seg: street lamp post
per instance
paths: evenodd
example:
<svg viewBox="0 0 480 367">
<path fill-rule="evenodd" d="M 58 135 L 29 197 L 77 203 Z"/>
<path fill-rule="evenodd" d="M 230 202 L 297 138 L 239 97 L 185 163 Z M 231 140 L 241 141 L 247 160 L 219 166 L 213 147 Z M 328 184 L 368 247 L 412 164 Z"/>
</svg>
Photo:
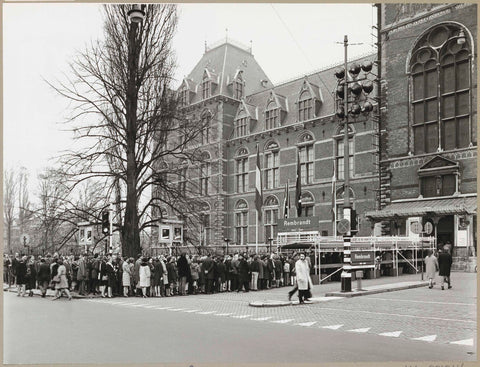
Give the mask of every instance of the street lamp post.
<svg viewBox="0 0 480 367">
<path fill-rule="evenodd" d="M 368 74 L 372 69 L 372 63 L 368 61 L 362 64 L 361 66 L 355 63 L 351 65 L 349 70 L 347 64 L 348 36 L 344 35 L 344 68 L 335 71 L 335 75 L 338 80 L 338 84 L 336 92 L 338 97 L 343 100 L 343 104 L 338 107 L 336 114 L 344 123 L 343 129 L 344 129 L 343 141 L 344 147 L 344 194 L 343 217 L 349 221 L 348 231 L 344 235 L 344 252 L 343 270 L 341 276 L 341 292 L 351 292 L 351 247 L 352 211 L 350 199 L 350 164 L 349 133 L 348 129 L 349 119 L 349 115 L 353 115 L 354 119 L 362 113 L 367 116 L 373 109 L 372 103 L 367 100 L 363 101 L 363 107 L 359 104 L 362 93 L 367 94 L 373 90 L 373 83 L 366 76 L 363 78 L 358 78 L 361 70 Z M 349 94 L 352 94 L 352 101 L 349 100 Z"/>
</svg>

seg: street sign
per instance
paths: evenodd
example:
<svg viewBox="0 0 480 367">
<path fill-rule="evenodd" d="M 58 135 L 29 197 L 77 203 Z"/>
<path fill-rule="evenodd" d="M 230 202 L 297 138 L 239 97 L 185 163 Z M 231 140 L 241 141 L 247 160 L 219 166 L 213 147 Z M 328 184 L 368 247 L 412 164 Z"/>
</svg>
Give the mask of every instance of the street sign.
<svg viewBox="0 0 480 367">
<path fill-rule="evenodd" d="M 20 241 L 23 246 L 25 246 L 29 245 L 30 241 L 30 236 L 27 234 L 22 234 L 20 237 Z"/>
<path fill-rule="evenodd" d="M 351 261 L 352 265 L 373 265 L 374 263 L 374 255 L 373 251 L 352 251 L 351 254 Z"/>
<path fill-rule="evenodd" d="M 348 233 L 350 230 L 350 221 L 347 219 L 343 219 L 339 221 L 337 225 L 337 231 L 342 234 Z"/>
<path fill-rule="evenodd" d="M 416 234 L 420 234 L 422 231 L 422 224 L 419 222 L 412 222 L 410 226 L 410 229 L 412 233 Z"/>
<path fill-rule="evenodd" d="M 433 232 L 433 224 L 430 222 L 426 222 L 424 226 L 424 232 L 429 235 L 430 234 Z"/>
</svg>

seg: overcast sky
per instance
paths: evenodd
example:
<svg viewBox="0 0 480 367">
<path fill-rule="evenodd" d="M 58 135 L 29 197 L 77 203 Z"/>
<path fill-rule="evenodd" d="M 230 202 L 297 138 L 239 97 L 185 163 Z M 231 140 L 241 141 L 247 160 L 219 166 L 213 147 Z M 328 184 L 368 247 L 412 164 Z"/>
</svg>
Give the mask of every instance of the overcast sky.
<svg viewBox="0 0 480 367">
<path fill-rule="evenodd" d="M 3 124 L 4 132 L 4 168 L 15 166 L 25 166 L 33 179 L 41 169 L 51 164 L 49 158 L 58 156 L 58 152 L 69 147 L 70 135 L 60 124 L 68 114 L 69 106 L 66 100 L 54 93 L 44 80 L 55 81 L 68 71 L 69 60 L 90 42 L 102 36 L 102 13 L 98 4 L 10 4 L 3 4 L 4 108 Z M 252 42 L 254 56 L 274 84 L 343 61 L 343 46 L 335 42 L 343 42 L 343 36 L 348 34 L 350 43 L 364 43 L 349 47 L 349 57 L 373 52 L 372 25 L 376 24 L 375 11 L 370 4 L 183 4 L 179 6 L 179 23 L 173 46 L 176 52 L 178 67 L 176 74 L 178 82 L 191 71 L 203 54 L 205 41 L 210 44 L 228 37 L 247 46 Z"/>
</svg>

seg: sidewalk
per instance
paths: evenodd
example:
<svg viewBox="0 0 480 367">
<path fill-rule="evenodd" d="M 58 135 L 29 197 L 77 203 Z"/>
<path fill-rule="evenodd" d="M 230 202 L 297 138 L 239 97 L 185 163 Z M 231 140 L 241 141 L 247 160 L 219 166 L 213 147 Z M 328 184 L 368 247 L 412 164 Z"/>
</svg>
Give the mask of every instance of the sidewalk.
<svg viewBox="0 0 480 367">
<path fill-rule="evenodd" d="M 90 298 L 97 297 L 92 295 L 88 296 L 79 295 L 79 294 L 73 291 L 69 291 L 72 296 L 72 298 L 79 299 Z M 9 287 L 4 285 L 3 288 L 4 292 L 10 292 L 17 293 L 18 291 L 16 286 Z M 46 295 L 46 297 L 52 297 L 55 295 L 55 291 L 48 289 Z M 38 289 L 34 289 L 33 292 L 34 296 L 41 296 L 41 291 Z M 28 292 L 30 291 L 27 291 L 25 297 L 28 297 Z"/>
</svg>

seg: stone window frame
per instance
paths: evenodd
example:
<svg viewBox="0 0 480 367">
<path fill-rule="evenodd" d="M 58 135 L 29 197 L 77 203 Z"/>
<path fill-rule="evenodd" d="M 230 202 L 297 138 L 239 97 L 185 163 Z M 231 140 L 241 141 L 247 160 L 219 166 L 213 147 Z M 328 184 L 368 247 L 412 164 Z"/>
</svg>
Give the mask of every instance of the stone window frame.
<svg viewBox="0 0 480 367">
<path fill-rule="evenodd" d="M 335 176 L 337 180 L 343 181 L 345 178 L 345 173 L 344 169 L 345 165 L 344 160 L 344 152 L 343 148 L 344 138 L 344 127 L 340 125 L 337 129 L 336 133 L 333 137 L 334 143 L 334 150 L 333 154 L 335 161 Z M 355 141 L 356 135 L 355 130 L 349 123 L 348 127 L 349 147 L 349 162 L 350 178 L 355 177 Z M 342 175 L 340 175 L 340 167 L 342 167 Z"/>
<path fill-rule="evenodd" d="M 280 147 L 277 141 L 273 140 L 269 140 L 265 145 L 264 150 L 264 170 L 263 168 L 264 176 L 264 189 L 274 189 L 279 187 L 279 181 L 280 159 Z M 272 176 L 270 181 L 269 178 L 270 174 Z M 268 183 L 271 182 L 271 185 Z"/>
<path fill-rule="evenodd" d="M 297 141 L 297 148 L 300 160 L 301 172 L 301 179 L 302 185 L 312 184 L 314 181 L 314 172 L 315 150 L 314 148 L 315 138 L 312 132 L 306 131 L 300 135 Z M 305 152 L 308 158 L 309 152 L 311 153 L 311 159 L 305 160 Z M 306 139 L 308 135 L 310 138 Z"/>
<path fill-rule="evenodd" d="M 472 118 L 473 114 L 472 95 L 474 59 L 474 47 L 472 35 L 464 25 L 456 22 L 443 22 L 428 28 L 415 40 L 406 61 L 406 72 L 408 79 L 409 97 L 409 154 L 425 154 L 444 151 L 446 144 L 445 124 L 454 121 L 455 127 L 455 147 L 448 150 L 470 147 L 476 144 L 474 135 Z M 469 53 L 467 57 L 452 64 L 458 65 L 464 62 L 468 63 L 467 69 L 469 70 L 468 87 L 461 90 L 454 89 L 453 93 L 456 99 L 457 94 L 468 93 L 468 113 L 456 115 L 457 109 L 456 107 L 454 116 L 445 117 L 443 112 L 444 104 L 443 99 L 449 97 L 453 92 L 443 93 L 443 79 L 446 67 L 451 64 L 442 63 L 445 59 L 445 49 L 458 40 L 460 31 L 464 32 L 466 42 L 461 48 Z M 432 67 L 430 70 L 435 71 L 436 95 L 414 100 L 414 78 L 424 73 L 419 64 L 419 57 L 426 57 L 424 64 L 431 62 Z M 432 120 L 415 123 L 415 106 L 429 100 L 433 101 L 430 105 L 436 108 L 436 117 Z M 465 118 L 469 120 L 465 124 L 469 125 L 463 129 L 468 135 L 468 144 L 459 144 L 460 128 L 459 130 L 460 120 Z M 415 128 L 422 129 L 423 135 L 422 144 L 416 143 Z M 446 30 L 447 36 L 443 41 L 435 38 L 442 30 Z M 428 148 L 427 139 L 431 143 L 436 143 L 437 149 Z M 429 110 L 425 102 L 424 109 L 424 116 L 425 120 Z M 429 125 L 431 132 L 426 131 Z M 456 77 L 454 83 L 458 82 Z M 418 138 L 422 138 L 422 134 Z"/>
<path fill-rule="evenodd" d="M 248 178 L 249 172 L 248 173 L 249 154 L 248 149 L 242 146 L 237 152 L 235 156 L 235 188 L 237 193 L 243 193 L 248 191 L 249 177 Z"/>
<path fill-rule="evenodd" d="M 243 245 L 248 243 L 248 220 L 249 214 L 248 209 L 248 202 L 244 199 L 238 199 L 235 205 L 234 215 L 235 237 L 235 241 L 237 245 Z M 239 232 L 241 237 L 239 240 Z M 239 224 L 239 217 L 241 221 Z"/>
<path fill-rule="evenodd" d="M 265 199 L 263 208 L 264 214 L 264 225 L 265 243 L 267 243 L 269 238 L 275 238 L 278 232 L 278 223 L 280 206 L 279 205 L 279 201 L 276 195 L 270 195 Z M 270 221 L 267 219 L 270 218 Z"/>
</svg>

